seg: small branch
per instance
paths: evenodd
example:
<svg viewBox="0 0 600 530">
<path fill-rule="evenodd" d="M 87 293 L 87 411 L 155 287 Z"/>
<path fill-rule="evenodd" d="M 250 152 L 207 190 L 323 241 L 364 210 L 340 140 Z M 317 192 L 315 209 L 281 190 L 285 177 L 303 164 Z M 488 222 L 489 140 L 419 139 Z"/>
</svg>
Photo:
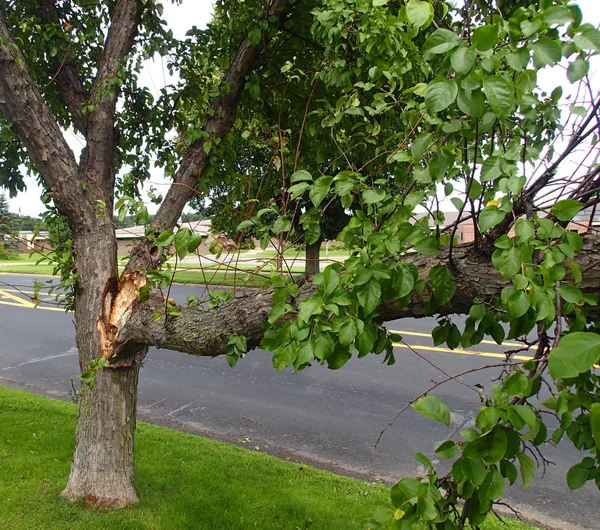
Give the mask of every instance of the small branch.
<svg viewBox="0 0 600 530">
<path fill-rule="evenodd" d="M 374 445 L 375 449 L 378 446 L 384 434 L 407 409 L 413 404 L 440 386 L 450 381 L 456 380 L 458 378 L 468 374 L 488 369 L 492 369 L 502 367 L 509 367 L 521 365 L 528 361 L 519 361 L 510 363 L 506 362 L 490 364 L 467 370 L 452 376 L 448 376 L 448 377 L 435 383 L 423 392 L 410 401 L 403 407 L 398 412 L 388 423 L 380 433 Z"/>
</svg>

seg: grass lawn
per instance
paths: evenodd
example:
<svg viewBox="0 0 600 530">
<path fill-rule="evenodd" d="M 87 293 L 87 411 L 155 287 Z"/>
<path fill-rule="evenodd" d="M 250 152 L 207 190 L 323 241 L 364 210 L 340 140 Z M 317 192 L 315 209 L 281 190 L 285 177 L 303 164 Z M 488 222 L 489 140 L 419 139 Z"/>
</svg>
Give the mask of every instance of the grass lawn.
<svg viewBox="0 0 600 530">
<path fill-rule="evenodd" d="M 261 276 L 238 270 L 237 274 L 233 271 L 225 272 L 217 271 L 207 268 L 203 274 L 201 271 L 189 270 L 185 270 L 180 272 L 176 272 L 174 279 L 174 283 L 191 284 L 198 284 L 203 285 L 207 280 L 209 285 L 221 286 L 231 286 L 235 285 L 241 287 L 259 287 L 266 284 L 267 280 L 268 271 L 263 272 Z M 24 264 L 22 265 L 9 265 L 0 267 L 0 274 L 5 273 L 48 275 L 53 275 L 54 266 L 45 264 Z M 184 269 L 194 269 L 200 266 L 184 264 Z M 300 271 L 293 270 L 300 275 Z M 251 268 L 254 270 L 255 266 Z"/>
<path fill-rule="evenodd" d="M 244 530 L 256 528 L 264 530 L 348 530 L 361 528 L 362 522 L 371 517 L 377 506 L 389 502 L 386 488 L 339 476 L 237 447 L 160 427 L 139 423 L 136 438 L 136 483 L 141 502 L 137 505 L 123 510 L 105 511 L 88 507 L 81 503 L 72 504 L 58 496 L 67 479 L 74 442 L 76 408 L 73 404 L 56 401 L 0 386 L 0 528 L 15 530 L 134 530 L 178 530 Z M 527 525 L 510 521 L 507 525 L 490 517 L 483 530 L 536 530 Z"/>
<path fill-rule="evenodd" d="M 288 260 L 299 259 L 305 259 L 305 250 L 284 250 L 284 258 Z M 253 252 L 251 256 L 256 259 L 267 258 L 274 258 L 279 256 L 279 252 L 275 250 L 264 250 L 266 251 Z M 345 249 L 336 249 L 334 250 L 330 250 L 327 254 L 328 258 L 348 257 L 348 251 Z M 320 258 L 324 260 L 326 252 L 324 248 L 322 248 L 320 254 Z M 240 256 L 244 256 L 244 252 L 242 252 Z"/>
<path fill-rule="evenodd" d="M 24 261 L 28 261 L 30 260 L 35 261 L 36 254 L 24 253 L 16 253 L 9 259 L 4 259 L 0 258 L 0 262 Z"/>
<path fill-rule="evenodd" d="M 43 275 L 53 275 L 54 265 L 42 264 L 36 265 L 34 262 L 33 264 L 13 265 L 9 265 L 0 267 L 0 273 L 36 274 Z"/>
</svg>

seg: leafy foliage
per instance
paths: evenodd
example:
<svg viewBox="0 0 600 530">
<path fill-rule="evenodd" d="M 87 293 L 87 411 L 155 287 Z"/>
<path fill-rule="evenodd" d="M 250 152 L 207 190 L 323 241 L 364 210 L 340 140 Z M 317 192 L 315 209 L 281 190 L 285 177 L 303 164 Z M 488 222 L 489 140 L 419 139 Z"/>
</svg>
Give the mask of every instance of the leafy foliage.
<svg viewBox="0 0 600 530">
<path fill-rule="evenodd" d="M 524 350 L 535 350 L 532 361 L 522 362 L 507 357 L 500 380 L 489 389 L 474 387 L 482 403 L 474 426 L 438 446 L 436 456 L 453 461 L 442 477 L 426 454 L 415 454 L 426 475 L 401 480 L 390 493 L 394 510 L 380 511 L 377 524 L 391 523 L 394 530 L 408 530 L 419 522 L 440 530 L 479 526 L 519 476 L 523 487 L 531 485 L 542 444 L 567 438 L 586 455 L 565 477 L 572 490 L 592 480 L 600 487 L 600 382 L 595 367 L 600 359 L 597 296 L 587 288 L 579 259 L 590 242 L 570 229 L 592 227 L 598 196 L 598 168 L 584 160 L 570 177 L 560 173 L 562 161 L 590 140 L 593 153 L 599 101 L 587 77 L 591 57 L 600 53 L 600 31 L 582 20 L 580 8 L 567 0 L 450 2 L 417 0 L 329 0 L 287 3 L 287 16 L 268 14 L 269 2 L 220 0 L 208 29 L 192 28 L 181 43 L 175 40 L 161 19 L 161 4 L 147 1 L 132 54 L 116 64 L 105 85 L 92 94 L 93 73 L 100 69 L 104 34 L 115 10 L 112 2 L 64 2 L 52 20 L 36 12 L 33 2 L 18 2 L 6 15 L 12 35 L 59 126 L 83 130 L 106 95 L 120 93 L 115 125 L 121 132 L 114 162 L 116 195 L 113 208 L 120 223 L 130 216 L 143 225 L 164 270 L 144 270 L 148 284 L 139 292 L 142 303 L 150 299 L 151 289 L 169 286 L 178 263 L 196 250 L 202 239 L 176 224 L 151 219 L 139 196 L 139 186 L 148 176 L 151 159 L 180 185 L 197 191 L 195 206 L 240 241 L 251 236 L 260 240 L 260 247 L 318 243 L 324 237 L 335 237 L 348 254 L 343 262 L 330 264 L 305 288 L 280 266 L 269 276 L 271 307 L 261 346 L 273 352 L 274 368 L 300 370 L 317 363 L 339 370 L 352 356 L 381 355 L 385 363 L 394 364 L 393 341 L 401 340 L 381 325 L 387 311 L 417 308 L 420 316 L 468 312 L 463 330 L 443 315 L 432 333 L 435 345 L 470 347 L 490 336 L 500 345 L 506 338 L 520 340 Z M 28 161 L 24 143 L 7 123 L 0 121 L 1 183 L 13 193 L 23 185 L 18 166 Z M 70 294 L 78 279 L 71 253 L 71 228 L 50 201 L 46 221 L 56 242 L 54 258 Z M 582 82 L 588 101 L 571 101 L 572 134 L 565 148 L 559 141 L 568 131 L 561 113 L 562 87 L 540 89 L 541 70 L 563 64 L 568 82 Z M 165 87 L 156 101 L 138 80 L 143 58 L 157 53 L 167 58 L 167 68 L 181 74 L 177 86 Z M 470 299 L 458 289 L 469 259 L 487 262 L 490 276 L 503 287 L 500 292 Z M 72 116 L 54 79 L 61 56 L 81 74 L 84 106 Z M 417 412 L 448 426 L 450 409 L 432 393 L 440 382 L 410 403 Z M 227 68 L 248 48 L 259 58 L 243 79 L 243 91 L 232 95 Z M 249 347 L 242 329 L 229 333 L 224 353 L 233 368 Z M 219 308 L 235 299 L 235 291 L 213 292 L 206 301 L 190 300 L 197 310 Z M 469 221 L 476 236 L 472 247 L 457 249 L 456 230 Z M 112 219 L 114 193 L 95 201 L 97 220 Z M 155 312 L 156 319 L 176 319 L 182 315 L 166 295 L 164 313 Z M 451 201 L 458 211 L 458 221 L 447 223 L 439 199 Z M 552 397 L 540 403 L 539 396 L 548 371 Z M 151 199 L 167 208 L 175 201 L 153 194 Z M 554 431 L 542 411 L 551 412 L 560 424 Z M 224 245 L 214 244 L 217 260 Z M 86 193 L 88 182 L 77 182 Z"/>
</svg>

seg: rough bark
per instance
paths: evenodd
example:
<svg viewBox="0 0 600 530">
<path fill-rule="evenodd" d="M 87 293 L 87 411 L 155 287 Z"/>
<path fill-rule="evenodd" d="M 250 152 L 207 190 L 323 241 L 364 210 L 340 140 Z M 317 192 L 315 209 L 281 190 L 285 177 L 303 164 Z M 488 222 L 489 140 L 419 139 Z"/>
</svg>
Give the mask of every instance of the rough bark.
<svg viewBox="0 0 600 530">
<path fill-rule="evenodd" d="M 81 202 L 77 195 L 74 184 L 78 179 L 78 167 L 73 153 L 63 137 L 54 117 L 43 99 L 39 89 L 30 76 L 24 58 L 15 45 L 10 35 L 4 14 L 0 11 L 0 112 L 12 125 L 16 133 L 22 140 L 33 162 L 52 192 L 53 199 L 63 214 L 67 215 L 72 223 L 77 223 L 84 215 Z"/>
<path fill-rule="evenodd" d="M 98 370 L 93 390 L 83 384 L 79 402 L 79 414 L 76 438 L 76 444 L 70 476 L 63 495 L 71 500 L 82 499 L 92 504 L 104 507 L 122 507 L 138 501 L 134 485 L 134 440 L 136 416 L 137 387 L 140 364 Z"/>
<path fill-rule="evenodd" d="M 95 385 L 91 389 L 82 384 L 79 405 L 76 445 L 69 479 L 63 495 L 72 500 L 83 499 L 91 503 L 109 507 L 121 507 L 137 501 L 134 485 L 134 463 L 133 454 L 136 413 L 137 387 L 140 364 L 147 351 L 147 347 L 133 345 L 123 356 L 121 362 L 110 368 L 96 371 Z M 92 360 L 102 356 L 104 344 L 103 333 L 107 326 L 114 300 L 118 293 L 116 249 L 116 241 L 112 224 L 108 217 L 93 222 L 80 229 L 74 231 L 74 246 L 75 262 L 79 279 L 76 289 L 75 310 L 76 335 L 81 372 L 90 368 Z"/>
<path fill-rule="evenodd" d="M 119 0 L 115 7 L 111 26 L 92 93 L 95 109 L 88 121 L 88 139 L 81 176 L 88 184 L 88 196 L 104 203 L 101 211 L 81 216 L 78 226 L 72 226 L 75 262 L 78 276 L 75 304 L 76 334 L 81 371 L 89 369 L 93 360 L 113 356 L 112 344 L 118 328 L 122 323 L 122 312 L 136 297 L 145 279 L 137 275 L 126 275 L 119 280 L 117 266 L 117 247 L 112 217 L 113 213 L 115 142 L 114 117 L 118 91 L 112 82 L 117 76 L 124 57 L 130 52 L 138 28 L 143 6 L 141 0 Z M 70 499 L 82 499 L 102 506 L 121 507 L 137 501 L 134 483 L 134 441 L 138 379 L 140 364 L 147 352 L 147 346 L 132 343 L 119 361 L 109 368 L 96 371 L 95 385 L 91 389 L 83 385 L 80 399 L 76 444 L 69 480 L 63 495 Z"/>
<path fill-rule="evenodd" d="M 136 302 L 131 308 L 131 317 L 117 337 L 116 349 L 121 348 L 132 342 L 189 353 L 193 355 L 214 357 L 226 353 L 227 339 L 234 332 L 245 336 L 249 349 L 257 347 L 262 339 L 269 312 L 272 306 L 271 294 L 269 290 L 238 298 L 225 306 L 210 310 L 188 307 L 180 308 L 179 316 L 156 320 L 153 315 L 165 312 L 164 300 L 159 294 L 144 303 Z M 467 314 L 476 297 L 483 297 L 490 300 L 499 295 L 503 287 L 509 284 L 492 265 L 488 255 L 474 252 L 472 244 L 455 247 L 453 254 L 454 272 L 457 283 L 457 292 L 449 303 L 438 309 L 438 314 Z M 584 272 L 584 278 L 581 285 L 582 290 L 600 295 L 600 238 L 586 236 L 584 248 L 576 257 Z M 430 293 L 426 290 L 422 293 L 413 295 L 411 304 L 401 309 L 395 301 L 385 302 L 378 308 L 379 320 L 386 321 L 408 317 L 415 318 L 431 316 L 427 309 Z M 405 259 L 418 267 L 421 278 L 426 279 L 432 266 L 449 263 L 447 255 L 433 257 L 410 253 Z M 297 302 L 314 294 L 317 288 L 308 282 L 301 287 Z M 590 308 L 591 317 L 600 318 L 600 309 Z"/>
<path fill-rule="evenodd" d="M 135 39 L 143 10 L 143 2 L 139 0 L 119 0 L 115 6 L 109 30 L 100 62 L 97 75 L 92 88 L 91 101 L 95 109 L 89 116 L 86 148 L 83 155 L 83 164 L 85 168 L 83 178 L 87 183 L 99 188 L 100 192 L 112 203 L 114 192 L 114 183 L 116 151 L 118 141 L 117 132 L 114 127 L 116 105 L 120 91 L 118 82 L 125 57 L 130 53 Z"/>
</svg>

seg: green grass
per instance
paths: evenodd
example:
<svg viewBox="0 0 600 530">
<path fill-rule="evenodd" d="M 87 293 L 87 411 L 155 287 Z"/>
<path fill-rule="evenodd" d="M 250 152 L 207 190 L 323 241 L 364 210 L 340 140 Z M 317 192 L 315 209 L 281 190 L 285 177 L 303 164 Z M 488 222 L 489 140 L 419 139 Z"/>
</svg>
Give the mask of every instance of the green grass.
<svg viewBox="0 0 600 530">
<path fill-rule="evenodd" d="M 259 287 L 265 285 L 267 279 L 268 271 L 263 272 L 260 276 L 249 272 L 238 271 L 236 275 L 233 270 L 228 272 L 215 271 L 208 267 L 203 274 L 201 271 L 187 270 L 175 273 L 174 283 L 191 284 L 197 284 L 204 285 L 207 280 L 209 285 L 220 286 L 231 286 L 235 285 L 241 287 Z M 4 273 L 49 275 L 53 274 L 54 266 L 46 264 L 24 264 L 22 265 L 9 265 L 0 267 L 0 274 Z M 185 268 L 190 269 L 198 268 L 198 266 L 193 266 L 189 267 L 186 263 Z M 294 272 L 300 273 L 300 270 L 293 269 Z"/>
<path fill-rule="evenodd" d="M 0 251 L 0 262 L 26 261 L 36 258 L 34 254 L 24 253 L 10 253 L 10 258 L 6 259 L 4 257 L 5 254 L 9 254 L 5 251 Z"/>
<path fill-rule="evenodd" d="M 279 256 L 279 252 L 275 250 L 266 250 L 255 253 L 247 257 L 252 257 L 253 259 L 272 258 Z M 301 259 L 305 258 L 305 250 L 286 250 L 283 255 L 286 260 Z M 335 249 L 328 252 L 328 258 L 339 257 L 348 257 L 348 251 L 344 249 L 340 250 Z M 324 260 L 325 259 L 325 249 L 321 248 L 320 258 Z M 244 257 L 244 252 L 240 255 Z"/>
<path fill-rule="evenodd" d="M 22 265 L 9 265 L 0 267 L 0 273 L 34 274 L 45 275 L 53 275 L 54 265 L 41 264 L 37 265 L 33 264 L 24 264 Z"/>
<path fill-rule="evenodd" d="M 244 530 L 256 528 L 264 530 L 347 530 L 361 528 L 361 523 L 372 515 L 377 506 L 389 502 L 386 488 L 343 477 L 241 448 L 160 427 L 139 423 L 136 438 L 136 485 L 141 501 L 138 505 L 121 510 L 102 511 L 79 503 L 71 504 L 59 496 L 68 476 L 76 421 L 76 408 L 73 404 L 56 401 L 0 386 L 0 528 L 15 530 L 133 530 L 143 529 Z M 536 530 L 528 525 L 511 521 L 506 525 L 491 518 L 483 530 Z"/>
</svg>

